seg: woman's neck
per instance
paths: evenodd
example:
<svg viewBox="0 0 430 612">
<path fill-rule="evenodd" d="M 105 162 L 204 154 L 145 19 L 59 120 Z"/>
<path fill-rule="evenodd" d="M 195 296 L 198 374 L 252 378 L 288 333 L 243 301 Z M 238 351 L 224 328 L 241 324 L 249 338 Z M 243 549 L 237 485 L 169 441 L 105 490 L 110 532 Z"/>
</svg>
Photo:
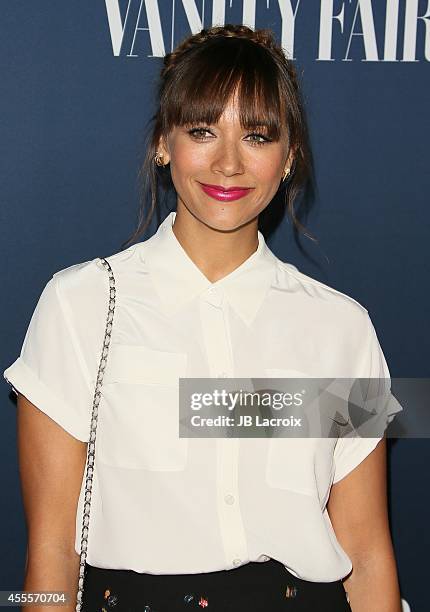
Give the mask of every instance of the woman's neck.
<svg viewBox="0 0 430 612">
<path fill-rule="evenodd" d="M 175 235 L 182 247 L 190 258 L 210 282 L 216 282 L 237 268 L 258 249 L 258 217 L 233 230 L 222 230 L 214 228 L 194 215 L 183 205 L 179 205 L 172 228 Z"/>
</svg>

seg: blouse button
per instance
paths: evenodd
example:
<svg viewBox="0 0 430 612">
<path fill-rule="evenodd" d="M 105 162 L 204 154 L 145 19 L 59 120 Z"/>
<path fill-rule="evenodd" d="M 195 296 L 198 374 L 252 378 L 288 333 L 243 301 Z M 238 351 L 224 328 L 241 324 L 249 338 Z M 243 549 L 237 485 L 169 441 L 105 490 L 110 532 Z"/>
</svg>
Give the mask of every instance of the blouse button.
<svg viewBox="0 0 430 612">
<path fill-rule="evenodd" d="M 234 503 L 235 499 L 232 495 L 229 494 L 225 496 L 224 499 L 227 504 L 232 505 Z"/>
<path fill-rule="evenodd" d="M 237 558 L 233 560 L 233 565 L 235 566 L 239 566 L 242 562 L 242 560 L 238 558 Z"/>
<path fill-rule="evenodd" d="M 210 303 L 215 306 L 218 307 L 222 304 L 223 296 L 218 289 L 214 288 L 209 288 L 207 291 L 207 298 L 209 302 Z"/>
<path fill-rule="evenodd" d="M 219 378 L 226 378 L 228 376 L 227 372 L 223 371 L 221 372 L 216 376 Z"/>
</svg>

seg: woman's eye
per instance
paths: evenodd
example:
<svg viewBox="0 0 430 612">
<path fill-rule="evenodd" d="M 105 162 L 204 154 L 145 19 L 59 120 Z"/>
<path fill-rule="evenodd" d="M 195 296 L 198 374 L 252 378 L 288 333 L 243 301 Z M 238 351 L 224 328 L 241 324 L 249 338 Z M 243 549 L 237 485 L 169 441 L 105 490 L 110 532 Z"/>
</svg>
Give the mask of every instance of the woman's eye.
<svg viewBox="0 0 430 612">
<path fill-rule="evenodd" d="M 187 131 L 189 132 L 187 133 L 199 140 L 203 140 L 205 136 L 205 133 L 211 133 L 209 129 L 200 127 L 201 128 L 193 128 Z M 258 133 L 250 133 L 246 138 L 255 137 L 259 140 L 252 140 L 250 141 L 252 145 L 263 145 L 269 142 L 271 140 L 262 134 Z"/>
<path fill-rule="evenodd" d="M 192 136 L 196 137 L 198 139 L 202 139 L 202 136 L 203 138 L 205 132 L 209 132 L 209 130 L 205 128 L 194 128 L 187 131 Z"/>
<path fill-rule="evenodd" d="M 258 133 L 253 133 L 248 135 L 259 138 L 263 140 L 256 140 L 252 141 L 251 140 L 252 144 L 261 145 L 265 144 L 271 141 L 270 140 L 270 139 L 263 135 Z"/>
</svg>

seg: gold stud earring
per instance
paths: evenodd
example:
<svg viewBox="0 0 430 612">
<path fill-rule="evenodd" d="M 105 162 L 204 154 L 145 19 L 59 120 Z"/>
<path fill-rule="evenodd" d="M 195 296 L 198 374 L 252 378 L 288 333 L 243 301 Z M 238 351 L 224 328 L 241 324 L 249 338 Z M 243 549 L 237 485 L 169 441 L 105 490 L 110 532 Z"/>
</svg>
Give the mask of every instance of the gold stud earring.
<svg viewBox="0 0 430 612">
<path fill-rule="evenodd" d="M 165 165 L 163 162 L 163 153 L 157 151 L 157 152 L 155 156 L 155 163 L 159 166 L 165 167 L 163 166 Z"/>
<path fill-rule="evenodd" d="M 288 176 L 289 176 L 290 172 L 290 168 L 287 168 L 284 173 L 282 179 L 282 181 L 285 181 Z"/>
</svg>

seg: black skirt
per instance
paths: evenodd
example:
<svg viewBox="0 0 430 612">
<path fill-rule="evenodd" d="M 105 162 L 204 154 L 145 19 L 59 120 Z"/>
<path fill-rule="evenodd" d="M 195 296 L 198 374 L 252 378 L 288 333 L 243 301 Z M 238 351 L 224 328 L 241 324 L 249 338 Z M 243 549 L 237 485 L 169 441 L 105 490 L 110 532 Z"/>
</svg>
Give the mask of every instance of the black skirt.
<svg viewBox="0 0 430 612">
<path fill-rule="evenodd" d="M 238 568 L 205 573 L 185 574 L 158 574 L 138 573 L 132 570 L 103 569 L 86 564 L 82 611 L 88 612 L 183 612 L 194 610 L 207 610 L 207 612 L 278 612 L 290 610 L 296 612 L 352 612 L 341 580 L 326 583 L 307 581 L 296 577 L 285 569 L 281 562 L 271 559 L 264 562 L 250 562 Z"/>
</svg>

